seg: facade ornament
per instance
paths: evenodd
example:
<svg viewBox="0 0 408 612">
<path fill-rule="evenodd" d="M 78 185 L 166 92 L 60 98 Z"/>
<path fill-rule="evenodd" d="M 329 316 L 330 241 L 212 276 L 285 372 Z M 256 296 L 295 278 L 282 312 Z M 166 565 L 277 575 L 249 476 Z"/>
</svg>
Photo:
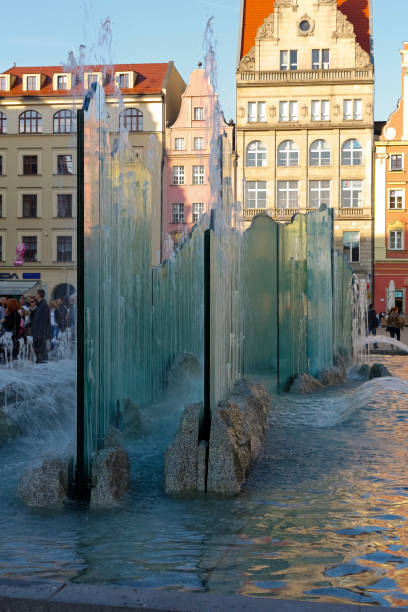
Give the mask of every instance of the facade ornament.
<svg viewBox="0 0 408 612">
<path fill-rule="evenodd" d="M 238 110 L 238 114 L 239 118 L 244 118 L 245 114 L 245 110 L 243 106 L 240 106 Z"/>
<path fill-rule="evenodd" d="M 371 103 L 367 103 L 366 106 L 366 112 L 368 116 L 371 116 L 372 114 L 373 109 L 373 105 Z"/>
<path fill-rule="evenodd" d="M 355 57 L 356 67 L 361 68 L 370 66 L 371 63 L 369 54 L 364 50 L 362 48 L 358 42 L 356 42 L 356 48 Z"/>
<path fill-rule="evenodd" d="M 332 4 L 336 6 L 337 8 L 337 0 L 318 0 L 318 5 L 328 5 Z"/>
<path fill-rule="evenodd" d="M 255 46 L 253 46 L 247 54 L 241 59 L 239 67 L 239 70 L 244 71 L 253 71 L 255 68 Z"/>
<path fill-rule="evenodd" d="M 256 39 L 273 39 L 274 27 L 274 13 L 271 13 L 264 21 L 264 23 L 258 28 L 257 32 Z"/>
<path fill-rule="evenodd" d="M 275 0 L 275 4 L 274 7 L 282 7 L 291 6 L 295 8 L 297 8 L 297 0 Z"/>
<path fill-rule="evenodd" d="M 338 9 L 337 11 L 336 30 L 336 34 L 337 38 L 350 38 L 355 36 L 353 24 L 348 20 L 346 16 L 342 11 Z"/>
<path fill-rule="evenodd" d="M 315 27 L 315 22 L 308 14 L 304 14 L 297 22 L 298 36 L 309 36 L 313 35 Z"/>
<path fill-rule="evenodd" d="M 269 109 L 269 115 L 271 118 L 275 118 L 276 116 L 276 108 L 275 106 L 271 106 Z"/>
<path fill-rule="evenodd" d="M 303 106 L 302 107 L 302 117 L 306 118 L 308 114 L 308 107 L 309 106 L 305 105 Z"/>
<path fill-rule="evenodd" d="M 334 116 L 336 116 L 336 117 L 340 115 L 341 110 L 340 105 L 336 104 L 334 107 Z"/>
</svg>

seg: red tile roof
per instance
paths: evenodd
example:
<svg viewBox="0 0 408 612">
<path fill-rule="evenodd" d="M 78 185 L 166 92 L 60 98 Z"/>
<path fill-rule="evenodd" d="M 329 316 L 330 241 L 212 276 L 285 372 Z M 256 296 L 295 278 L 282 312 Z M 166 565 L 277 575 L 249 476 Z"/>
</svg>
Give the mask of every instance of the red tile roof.
<svg viewBox="0 0 408 612">
<path fill-rule="evenodd" d="M 48 66 L 12 67 L 1 74 L 13 74 L 16 78 L 10 90 L 5 92 L 0 91 L 0 96 L 31 96 L 35 97 L 44 96 L 64 96 L 74 93 L 79 95 L 83 94 L 83 86 L 77 77 L 73 90 L 53 90 L 53 75 L 57 73 L 64 73 L 71 72 L 79 77 L 82 72 L 103 72 L 106 76 L 104 80 L 106 93 L 112 93 L 114 89 L 114 73 L 134 71 L 137 75 L 135 86 L 121 91 L 125 94 L 159 94 L 165 86 L 165 77 L 173 62 L 167 63 L 137 64 L 115 64 L 111 66 L 95 65 L 76 68 L 71 71 L 66 69 L 62 66 Z M 45 77 L 43 85 L 40 90 L 32 91 L 26 91 L 22 89 L 22 80 L 23 74 L 31 74 L 41 74 Z"/>
<path fill-rule="evenodd" d="M 240 56 L 241 58 L 249 52 L 255 41 L 257 30 L 266 18 L 273 12 L 274 8 L 275 0 L 243 0 L 242 32 Z M 353 25 L 357 40 L 365 51 L 370 52 L 370 0 L 337 0 L 338 7 L 347 17 Z"/>
</svg>

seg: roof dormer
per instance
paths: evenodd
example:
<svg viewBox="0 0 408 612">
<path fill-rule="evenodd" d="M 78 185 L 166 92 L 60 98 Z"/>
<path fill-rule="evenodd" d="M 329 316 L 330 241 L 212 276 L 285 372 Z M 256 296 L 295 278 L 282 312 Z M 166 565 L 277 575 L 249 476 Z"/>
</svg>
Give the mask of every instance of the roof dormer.
<svg viewBox="0 0 408 612">
<path fill-rule="evenodd" d="M 102 88 L 103 84 L 103 76 L 102 72 L 99 72 L 95 71 L 93 72 L 85 72 L 84 75 L 84 85 L 85 89 L 89 89 L 94 82 L 98 83 Z"/>
<path fill-rule="evenodd" d="M 23 74 L 22 79 L 23 83 L 22 85 L 23 91 L 39 91 L 44 84 L 46 76 L 40 73 L 31 73 L 27 74 Z"/>
<path fill-rule="evenodd" d="M 58 90 L 63 91 L 70 90 L 71 88 L 71 74 L 69 73 L 57 73 L 53 74 L 53 88 L 56 92 Z"/>
<path fill-rule="evenodd" d="M 115 73 L 115 83 L 118 88 L 123 89 L 133 88 L 136 82 L 137 74 L 135 71 L 119 71 Z"/>
<path fill-rule="evenodd" d="M 10 91 L 10 90 L 13 86 L 17 76 L 9 73 L 4 73 L 6 74 L 0 74 L 0 92 L 5 91 Z"/>
</svg>

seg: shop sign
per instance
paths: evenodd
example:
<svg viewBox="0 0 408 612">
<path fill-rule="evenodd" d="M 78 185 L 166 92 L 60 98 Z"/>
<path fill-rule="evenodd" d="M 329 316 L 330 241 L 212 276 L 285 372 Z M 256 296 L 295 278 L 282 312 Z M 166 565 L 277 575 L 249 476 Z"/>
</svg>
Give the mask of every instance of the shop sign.
<svg viewBox="0 0 408 612">
<path fill-rule="evenodd" d="M 15 272 L 10 273 L 8 272 L 1 272 L 0 275 L 0 280 L 20 280 L 20 275 Z M 41 278 L 41 273 L 22 273 L 21 278 L 24 280 L 40 280 Z"/>
</svg>

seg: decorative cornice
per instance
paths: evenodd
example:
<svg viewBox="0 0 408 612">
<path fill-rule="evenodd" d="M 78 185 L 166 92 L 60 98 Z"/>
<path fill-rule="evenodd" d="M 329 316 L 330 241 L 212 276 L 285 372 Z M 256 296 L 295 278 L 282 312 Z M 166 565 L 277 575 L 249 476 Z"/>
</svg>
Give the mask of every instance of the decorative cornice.
<svg viewBox="0 0 408 612">
<path fill-rule="evenodd" d="M 399 220 L 394 220 L 393 222 L 388 224 L 388 229 L 391 230 L 405 230 L 406 223 L 403 222 Z"/>
<path fill-rule="evenodd" d="M 356 41 L 355 54 L 355 66 L 358 68 L 364 68 L 371 65 L 371 62 L 369 54 L 364 50 L 362 48 L 360 44 Z"/>
<path fill-rule="evenodd" d="M 274 39 L 273 35 L 274 31 L 274 13 L 271 13 L 264 21 L 264 23 L 259 27 L 257 31 L 256 40 L 265 39 Z"/>
<path fill-rule="evenodd" d="M 239 69 L 241 71 L 254 71 L 255 69 L 255 46 L 253 46 L 250 50 L 247 55 L 243 56 L 243 57 L 240 62 Z"/>
</svg>

